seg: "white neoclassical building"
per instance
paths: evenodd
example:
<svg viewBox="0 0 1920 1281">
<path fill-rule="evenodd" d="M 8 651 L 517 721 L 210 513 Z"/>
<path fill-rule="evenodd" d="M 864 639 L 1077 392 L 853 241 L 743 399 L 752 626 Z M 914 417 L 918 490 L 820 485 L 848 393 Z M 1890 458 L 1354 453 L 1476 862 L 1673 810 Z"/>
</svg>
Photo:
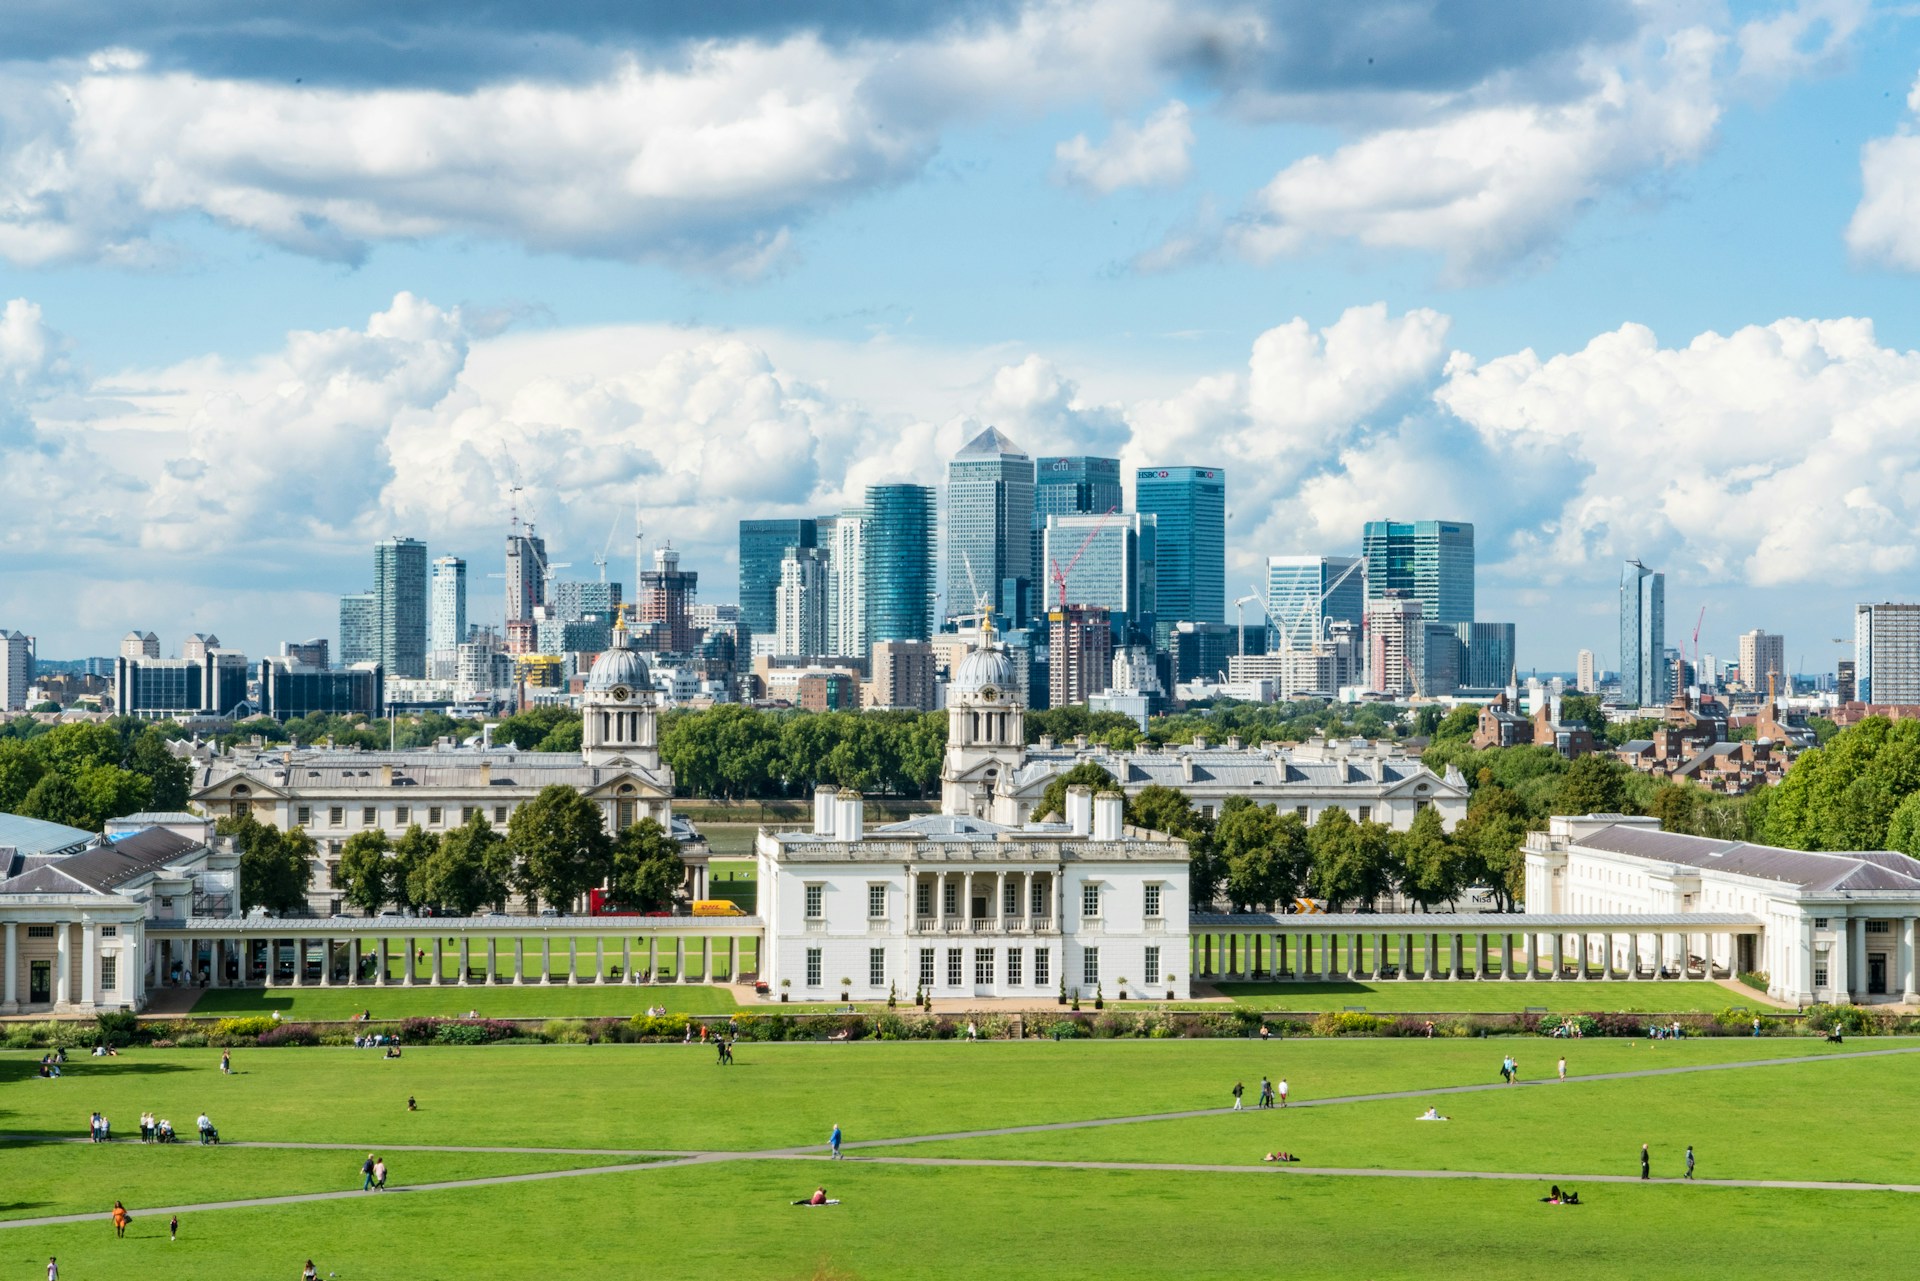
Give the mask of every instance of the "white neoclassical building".
<svg viewBox="0 0 1920 1281">
<path fill-rule="evenodd" d="M 1081 996 L 1188 996 L 1188 849 L 1182 841 L 1122 825 L 1123 797 L 1082 787 L 1069 789 L 1065 823 L 1007 823 L 972 813 L 973 790 L 1023 737 L 1023 713 L 1012 663 L 989 635 L 987 645 L 964 657 L 949 688 L 949 742 L 943 812 L 872 829 L 865 825 L 861 797 L 825 786 L 816 793 L 812 829 L 795 833 L 763 828 L 757 842 L 759 901 L 766 939 L 761 978 L 795 999 L 908 997 L 924 989 L 936 998 L 1043 999 L 1065 992 Z"/>
<path fill-rule="evenodd" d="M 1614 963 L 1621 963 L 1631 945 L 1648 957 L 1659 942 L 1669 965 L 1709 966 L 1720 974 L 1765 973 L 1771 997 L 1787 1002 L 1920 1002 L 1920 950 L 1916 950 L 1916 927 L 1920 925 L 1920 861 L 1893 851 L 1811 852 L 1666 833 L 1653 818 L 1592 815 L 1553 818 L 1548 832 L 1531 835 L 1526 850 L 1526 913 L 1569 913 L 1630 921 L 1636 917 L 1680 918 L 1680 927 L 1615 937 Z M 1751 924 L 1739 930 L 1685 928 L 1688 918 L 1719 921 L 1740 918 Z"/>
</svg>

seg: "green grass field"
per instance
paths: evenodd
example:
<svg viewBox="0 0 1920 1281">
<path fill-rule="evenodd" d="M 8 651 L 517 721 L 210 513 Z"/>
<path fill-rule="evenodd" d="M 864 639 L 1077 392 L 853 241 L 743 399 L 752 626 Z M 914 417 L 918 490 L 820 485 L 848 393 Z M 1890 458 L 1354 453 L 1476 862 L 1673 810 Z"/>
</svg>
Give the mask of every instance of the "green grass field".
<svg viewBox="0 0 1920 1281">
<path fill-rule="evenodd" d="M 409 1049 L 400 1061 L 349 1049 L 237 1050 L 233 1077 L 218 1074 L 218 1051 L 133 1051 L 111 1060 L 76 1060 L 57 1083 L 31 1078 L 32 1054 L 0 1054 L 0 1131 L 15 1135 L 77 1135 L 96 1106 L 123 1128 L 145 1107 L 188 1121 L 204 1105 L 229 1140 L 354 1144 L 348 1151 L 25 1144 L 0 1153 L 14 1172 L 0 1189 L 0 1220 L 93 1209 L 99 1222 L 0 1228 L 0 1275 L 36 1276 L 56 1253 L 66 1277 L 242 1278 L 296 1275 L 305 1257 L 340 1277 L 583 1276 L 786 1278 L 1240 1277 L 1277 1270 L 1300 1276 L 1418 1277 L 1465 1270 L 1477 1278 L 1804 1276 L 1816 1269 L 1884 1268 L 1920 1224 L 1920 1199 L 1901 1193 L 1583 1182 L 1583 1208 L 1544 1207 L 1536 1180 L 1331 1176 L 1313 1167 L 1589 1176 L 1634 1173 L 1639 1142 L 1653 1144 L 1657 1175 L 1677 1174 L 1680 1148 L 1695 1143 L 1702 1178 L 1907 1181 L 1920 1121 L 1896 1105 L 1920 1084 L 1920 1053 L 1844 1059 L 1858 1050 L 1920 1049 L 1918 1040 L 1708 1039 L 1662 1043 L 1513 1039 L 744 1044 L 730 1070 L 701 1047 L 603 1045 Z M 1528 1079 L 1549 1075 L 1564 1050 L 1573 1080 L 1434 1096 L 1448 1123 L 1415 1122 L 1423 1097 L 861 1148 L 861 1141 L 1226 1106 L 1231 1082 L 1286 1074 L 1296 1101 L 1487 1083 L 1510 1052 Z M 574 1153 L 406 1152 L 404 1144 L 670 1150 L 762 1155 L 498 1186 L 417 1189 L 443 1179 L 608 1165 L 625 1158 Z M 1237 1171 L 1103 1170 L 892 1163 L 897 1157 L 1223 1164 Z M 182 1241 L 169 1244 L 158 1206 L 345 1188 L 347 1199 L 183 1212 Z M 355 1192 L 364 1151 L 383 1151 L 404 1188 L 381 1199 Z M 1580 1079 L 1595 1073 L 1771 1060 L 1790 1063 L 1610 1081 Z M 120 1196 L 137 1215 L 127 1240 L 114 1240 L 103 1213 Z M 836 1121 L 855 1146 L 840 1164 L 815 1159 Z M 820 1181 L 845 1204 L 827 1211 L 789 1206 Z M 1306 1160 L 1283 1170 L 1258 1163 L 1267 1148 L 1288 1147 Z"/>
<path fill-rule="evenodd" d="M 1240 982 L 1219 984 L 1218 990 L 1245 1008 L 1267 1011 L 1337 1011 L 1356 1005 L 1371 1013 L 1421 1012 L 1434 1013 L 1518 1012 L 1537 1006 L 1556 1013 L 1605 1011 L 1661 1013 L 1714 1012 L 1743 1005 L 1760 1014 L 1775 1008 L 1754 994 L 1707 982 L 1557 981 L 1384 981 L 1342 983 Z"/>
</svg>

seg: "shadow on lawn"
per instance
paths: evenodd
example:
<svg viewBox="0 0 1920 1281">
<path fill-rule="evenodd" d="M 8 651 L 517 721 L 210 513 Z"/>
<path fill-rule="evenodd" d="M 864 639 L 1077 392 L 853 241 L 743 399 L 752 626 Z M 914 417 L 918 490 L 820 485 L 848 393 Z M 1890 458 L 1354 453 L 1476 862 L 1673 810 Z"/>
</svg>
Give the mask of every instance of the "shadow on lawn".
<svg viewBox="0 0 1920 1281">
<path fill-rule="evenodd" d="M 62 1075 L 55 1084 L 67 1082 L 82 1083 L 108 1077 L 153 1075 L 194 1071 L 188 1065 L 132 1059 L 122 1055 L 108 1058 L 72 1057 L 62 1067 Z M 38 1079 L 39 1060 L 0 1059 L 0 1085 Z"/>
</svg>

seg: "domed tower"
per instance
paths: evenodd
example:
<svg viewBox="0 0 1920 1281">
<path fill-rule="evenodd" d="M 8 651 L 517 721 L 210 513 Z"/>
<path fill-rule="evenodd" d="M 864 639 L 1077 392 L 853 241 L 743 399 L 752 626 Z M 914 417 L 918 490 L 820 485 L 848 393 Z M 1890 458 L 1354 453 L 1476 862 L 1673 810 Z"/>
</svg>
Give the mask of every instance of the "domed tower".
<svg viewBox="0 0 1920 1281">
<path fill-rule="evenodd" d="M 652 770 L 660 766 L 657 732 L 658 694 L 652 685 L 649 667 L 639 651 L 630 647 L 624 623 L 614 629 L 613 645 L 596 659 L 584 689 L 582 751 L 587 764 L 598 766 L 621 760 Z"/>
<path fill-rule="evenodd" d="M 1024 708 L 1012 659 L 987 630 L 984 644 L 968 651 L 952 675 L 948 689 L 949 734 L 943 771 L 943 813 L 988 818 L 993 815 L 993 795 L 1002 778 L 1009 778 L 1025 760 Z"/>
</svg>

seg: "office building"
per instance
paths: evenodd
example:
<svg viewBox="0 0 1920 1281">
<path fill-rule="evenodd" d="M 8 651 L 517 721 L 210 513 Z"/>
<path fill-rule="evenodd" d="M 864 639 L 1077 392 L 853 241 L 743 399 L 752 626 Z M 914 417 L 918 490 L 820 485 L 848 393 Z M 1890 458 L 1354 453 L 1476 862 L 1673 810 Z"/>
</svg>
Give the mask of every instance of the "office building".
<svg viewBox="0 0 1920 1281">
<path fill-rule="evenodd" d="M 1920 604 L 1861 604 L 1856 607 L 1855 642 L 1857 700 L 1869 704 L 1894 705 L 1920 704 Z"/>
<path fill-rule="evenodd" d="M 302 641 L 282 641 L 280 648 L 280 657 L 292 663 L 308 667 L 325 668 L 329 666 L 330 644 L 327 638 L 320 637 Z"/>
<path fill-rule="evenodd" d="M 1363 624 L 1367 596 L 1364 559 L 1355 557 L 1306 556 L 1269 556 L 1265 610 L 1268 620 L 1268 651 L 1304 650 L 1327 639 L 1330 624 L 1338 620 L 1358 627 Z"/>
<path fill-rule="evenodd" d="M 1031 541 L 1034 505 L 1035 473 L 1033 459 L 997 428 L 988 428 L 966 444 L 948 464 L 945 551 L 946 615 L 951 619 L 976 615 L 981 598 L 1003 619 L 1023 613 L 1020 597 L 1031 589 L 1036 580 Z"/>
<path fill-rule="evenodd" d="M 365 663 L 341 670 L 310 666 L 283 658 L 264 658 L 259 665 L 260 711 L 280 721 L 313 714 L 358 715 L 371 719 L 379 717 L 384 711 L 384 676 L 378 663 Z"/>
<path fill-rule="evenodd" d="M 865 657 L 868 651 L 865 580 L 865 534 L 868 522 L 863 510 L 855 509 L 833 518 L 829 563 L 829 653 L 842 656 Z"/>
<path fill-rule="evenodd" d="M 877 708 L 898 708 L 925 711 L 933 709 L 935 702 L 935 653 L 929 641 L 884 641 L 873 645 L 870 657 L 870 676 L 865 706 Z"/>
<path fill-rule="evenodd" d="M 1397 589 L 1390 589 L 1384 596 L 1369 599 L 1366 606 L 1367 682 L 1370 689 L 1392 698 L 1402 698 L 1424 693 L 1426 633 L 1422 602 Z"/>
<path fill-rule="evenodd" d="M 1363 531 L 1363 555 L 1366 561 L 1366 587 L 1368 600 L 1382 599 L 1388 591 L 1398 591 L 1422 604 L 1424 621 L 1454 624 L 1474 621 L 1475 615 L 1475 573 L 1474 528 L 1471 523 L 1431 520 L 1412 522 L 1366 521 Z"/>
<path fill-rule="evenodd" d="M 1843 705 L 1858 700 L 1858 691 L 1856 675 L 1856 664 L 1854 660 L 1838 660 L 1835 688 L 1838 702 Z"/>
<path fill-rule="evenodd" d="M 156 635 L 151 632 L 130 631 L 122 640 L 119 653 L 120 657 L 135 659 L 160 657 L 160 644 Z"/>
<path fill-rule="evenodd" d="M 1051 611 L 1066 605 L 1098 605 L 1107 609 L 1122 644 L 1151 644 L 1156 616 L 1157 520 L 1149 515 L 1104 513 L 1096 515 L 1048 515 L 1042 549 L 1049 571 L 1047 605 Z"/>
<path fill-rule="evenodd" d="M 1581 692 L 1590 694 L 1596 691 L 1598 684 L 1598 675 L 1593 650 L 1581 649 L 1578 653 L 1576 661 L 1576 689 Z"/>
<path fill-rule="evenodd" d="M 1177 621 L 1226 622 L 1225 556 L 1225 473 L 1222 469 L 1201 467 L 1138 468 L 1135 480 L 1135 510 L 1143 516 L 1154 516 L 1157 527 L 1156 612 L 1162 631 Z"/>
<path fill-rule="evenodd" d="M 535 608 L 546 604 L 546 582 L 548 563 L 544 539 L 536 535 L 530 523 L 522 533 L 517 525 L 506 541 L 505 580 L 505 620 L 508 625 L 529 621 L 533 618 Z"/>
<path fill-rule="evenodd" d="M 817 548 L 817 527 L 814 518 L 795 519 L 743 520 L 739 526 L 739 591 L 740 620 L 751 636 L 773 637 L 776 627 L 776 602 L 784 558 L 788 548 Z"/>
<path fill-rule="evenodd" d="M 1417 693 L 1425 697 L 1449 697 L 1458 693 L 1469 670 L 1468 647 L 1455 625 L 1424 622 L 1422 676 Z"/>
<path fill-rule="evenodd" d="M 1108 610 L 1100 606 L 1070 604 L 1063 609 L 1055 608 L 1049 615 L 1049 680 L 1050 706 L 1056 708 L 1087 701 L 1091 696 L 1105 691 L 1110 683 L 1113 651 L 1112 623 Z"/>
<path fill-rule="evenodd" d="M 781 576 L 776 595 L 775 654 L 781 656 L 822 656 L 826 650 L 826 615 L 827 593 L 825 556 L 818 548 L 789 547 L 781 566 Z"/>
<path fill-rule="evenodd" d="M 567 580 L 554 583 L 546 609 L 548 616 L 571 621 L 592 617 L 610 620 L 620 611 L 624 602 L 623 586 L 619 581 Z"/>
<path fill-rule="evenodd" d="M 422 678 L 426 675 L 428 558 L 426 544 L 412 538 L 392 537 L 375 545 L 375 586 L 378 659 L 387 673 L 398 678 Z"/>
<path fill-rule="evenodd" d="M 691 652 L 695 646 L 695 633 L 691 624 L 690 611 L 697 586 L 697 573 L 679 569 L 679 553 L 670 546 L 662 546 L 655 549 L 653 570 L 641 572 L 637 608 L 638 622 L 644 626 L 653 623 L 660 650 L 678 654 Z"/>
<path fill-rule="evenodd" d="M 363 662 L 379 662 L 379 632 L 376 594 L 371 591 L 342 596 L 340 600 L 338 662 L 343 667 Z"/>
<path fill-rule="evenodd" d="M 1741 635 L 1739 639 L 1739 660 L 1742 680 L 1750 690 L 1764 693 L 1775 687 L 1780 694 L 1791 694 L 1791 685 L 1786 668 L 1784 636 L 1755 629 Z M 1771 675 L 1774 685 L 1768 684 Z"/>
<path fill-rule="evenodd" d="M 1514 623 L 1476 622 L 1454 624 L 1453 629 L 1462 649 L 1459 685 L 1475 689 L 1491 689 L 1505 687 L 1513 679 L 1516 663 L 1515 648 L 1516 628 Z"/>
<path fill-rule="evenodd" d="M 205 649 L 194 658 L 120 657 L 116 663 L 114 698 L 116 714 L 145 719 L 182 719 L 195 716 L 231 717 L 247 700 L 249 672 L 245 655 L 218 649 Z"/>
<path fill-rule="evenodd" d="M 1215 682 L 1227 678 L 1230 661 L 1238 654 L 1234 628 L 1225 624 L 1182 622 L 1173 623 L 1165 634 L 1174 683 Z"/>
<path fill-rule="evenodd" d="M 868 486 L 863 507 L 861 591 L 864 597 L 864 642 L 868 650 L 885 641 L 923 641 L 932 639 L 938 587 L 935 552 L 937 495 L 931 487 L 903 484 Z"/>
<path fill-rule="evenodd" d="M 26 691 L 35 678 L 35 640 L 19 632 L 0 629 L 0 711 L 17 711 L 26 709 Z"/>
<path fill-rule="evenodd" d="M 428 637 L 429 660 L 438 668 L 434 675 L 449 676 L 457 661 L 457 647 L 466 640 L 467 625 L 466 562 L 459 557 L 445 556 L 433 560 L 431 566 Z"/>
<path fill-rule="evenodd" d="M 1036 464 L 1032 546 L 1033 550 L 1035 594 L 1045 596 L 1050 579 L 1049 566 L 1045 558 L 1044 539 L 1047 517 L 1117 512 L 1125 506 L 1119 459 L 1090 456 L 1039 457 Z M 1057 602 L 1049 595 L 1042 608 Z"/>
<path fill-rule="evenodd" d="M 1667 661 L 1664 628 L 1664 574 L 1650 570 L 1641 562 L 1633 559 L 1624 564 L 1620 586 L 1620 700 L 1625 706 L 1664 706 L 1670 695 L 1671 668 Z"/>
</svg>

